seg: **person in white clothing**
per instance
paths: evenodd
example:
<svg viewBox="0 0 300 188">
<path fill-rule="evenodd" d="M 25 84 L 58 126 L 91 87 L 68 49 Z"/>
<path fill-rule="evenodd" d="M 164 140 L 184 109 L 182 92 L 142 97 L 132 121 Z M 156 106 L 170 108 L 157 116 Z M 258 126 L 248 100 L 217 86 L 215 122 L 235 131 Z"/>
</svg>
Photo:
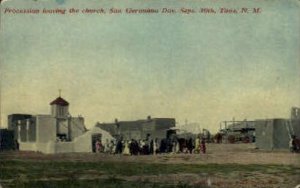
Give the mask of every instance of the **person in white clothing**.
<svg viewBox="0 0 300 188">
<path fill-rule="evenodd" d="M 125 141 L 124 145 L 124 149 L 122 154 L 125 155 L 130 155 L 130 153 L 128 141 Z"/>
</svg>

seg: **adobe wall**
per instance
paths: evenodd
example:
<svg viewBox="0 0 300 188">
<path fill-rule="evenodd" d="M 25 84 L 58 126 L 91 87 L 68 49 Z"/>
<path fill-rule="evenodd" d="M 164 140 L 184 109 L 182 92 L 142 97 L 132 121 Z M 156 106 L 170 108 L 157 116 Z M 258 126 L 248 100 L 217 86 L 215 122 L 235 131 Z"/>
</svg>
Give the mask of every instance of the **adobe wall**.
<svg viewBox="0 0 300 188">
<path fill-rule="evenodd" d="M 39 115 L 37 116 L 36 117 L 36 127 L 37 139 L 37 143 L 46 143 L 50 141 L 55 141 L 56 139 L 56 122 L 55 118 L 54 118 L 49 115 Z"/>
</svg>

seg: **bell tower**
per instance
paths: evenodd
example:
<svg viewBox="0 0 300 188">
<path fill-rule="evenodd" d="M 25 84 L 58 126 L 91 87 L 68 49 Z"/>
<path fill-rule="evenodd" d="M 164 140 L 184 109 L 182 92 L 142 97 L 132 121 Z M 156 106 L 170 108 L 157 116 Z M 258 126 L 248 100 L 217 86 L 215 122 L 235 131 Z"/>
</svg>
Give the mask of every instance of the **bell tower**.
<svg viewBox="0 0 300 188">
<path fill-rule="evenodd" d="M 59 97 L 54 100 L 50 103 L 51 107 L 51 115 L 56 118 L 60 118 L 64 119 L 68 117 L 69 113 L 69 104 L 66 100 L 61 97 L 61 90 L 59 90 Z"/>
<path fill-rule="evenodd" d="M 59 90 L 59 97 L 58 97 L 50 103 L 51 107 L 51 114 L 54 119 L 55 117 L 56 131 L 57 137 L 63 140 L 71 141 L 71 131 L 70 119 L 69 108 L 69 104 L 66 100 L 61 97 L 61 90 Z"/>
</svg>

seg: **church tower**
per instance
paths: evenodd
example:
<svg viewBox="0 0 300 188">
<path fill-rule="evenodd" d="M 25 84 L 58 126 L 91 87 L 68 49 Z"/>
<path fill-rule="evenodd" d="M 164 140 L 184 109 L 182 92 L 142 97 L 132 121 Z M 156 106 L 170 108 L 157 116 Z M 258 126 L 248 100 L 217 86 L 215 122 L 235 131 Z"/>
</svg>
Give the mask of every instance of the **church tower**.
<svg viewBox="0 0 300 188">
<path fill-rule="evenodd" d="M 61 118 L 63 119 L 68 117 L 69 113 L 69 103 L 64 99 L 59 96 L 59 97 L 55 99 L 55 100 L 50 103 L 51 107 L 51 115 L 56 118 Z"/>
<path fill-rule="evenodd" d="M 59 138 L 61 140 L 71 141 L 71 131 L 72 133 L 70 121 L 69 107 L 69 103 L 59 95 L 59 97 L 58 97 L 50 103 L 51 107 L 51 114 L 54 119 L 55 117 L 56 130 L 57 138 Z"/>
</svg>

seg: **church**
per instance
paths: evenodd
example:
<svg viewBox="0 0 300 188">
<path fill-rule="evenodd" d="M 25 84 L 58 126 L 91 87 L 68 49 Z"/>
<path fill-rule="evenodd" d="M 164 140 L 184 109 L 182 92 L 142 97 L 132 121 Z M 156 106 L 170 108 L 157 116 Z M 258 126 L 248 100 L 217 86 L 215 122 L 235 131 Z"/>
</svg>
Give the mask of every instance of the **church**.
<svg viewBox="0 0 300 188">
<path fill-rule="evenodd" d="M 108 133 L 103 132 L 100 128 L 94 128 L 91 130 L 87 130 L 84 123 L 84 118 L 80 116 L 73 118 L 69 112 L 69 102 L 68 102 L 60 96 L 53 100 L 50 104 L 51 113 L 49 114 L 38 115 L 24 114 L 12 114 L 8 116 L 8 129 L 13 130 L 15 137 L 19 144 L 19 150 L 28 151 L 37 151 L 45 153 L 55 153 L 78 152 L 92 152 L 92 139 L 96 136 L 100 138 L 103 136 L 107 138 L 110 137 Z"/>
</svg>

